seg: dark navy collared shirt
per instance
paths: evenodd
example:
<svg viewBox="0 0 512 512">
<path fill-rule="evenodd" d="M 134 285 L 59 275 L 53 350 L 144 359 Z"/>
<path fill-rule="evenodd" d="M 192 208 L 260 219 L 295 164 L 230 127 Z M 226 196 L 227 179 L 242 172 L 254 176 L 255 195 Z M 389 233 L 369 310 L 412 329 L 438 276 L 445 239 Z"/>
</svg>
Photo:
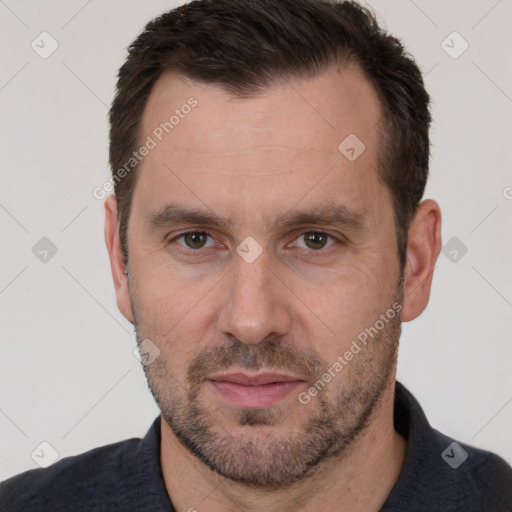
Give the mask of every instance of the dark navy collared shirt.
<svg viewBox="0 0 512 512">
<path fill-rule="evenodd" d="M 46 469 L 34 469 L 13 477 L 0 484 L 0 512 L 175 512 L 165 486 L 160 463 L 160 417 L 158 417 L 142 440 L 132 439 L 94 449 L 80 455 L 62 459 Z M 406 460 L 401 474 L 380 512 L 512 512 L 512 469 L 504 460 L 494 454 L 459 443 L 433 429 L 429 424 L 419 404 L 405 387 L 396 382 L 394 419 L 396 430 L 407 439 Z M 202 512 L 200 504 L 191 503 L 190 507 Z"/>
</svg>

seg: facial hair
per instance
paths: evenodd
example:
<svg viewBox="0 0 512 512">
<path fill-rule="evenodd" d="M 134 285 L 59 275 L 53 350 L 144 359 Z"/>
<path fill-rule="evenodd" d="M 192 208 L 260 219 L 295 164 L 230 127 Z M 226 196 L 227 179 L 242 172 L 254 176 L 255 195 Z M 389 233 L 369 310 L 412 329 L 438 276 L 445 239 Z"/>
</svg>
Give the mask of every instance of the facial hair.
<svg viewBox="0 0 512 512">
<path fill-rule="evenodd" d="M 234 338 L 222 345 L 209 348 L 196 353 L 188 365 L 186 382 L 180 383 L 173 370 L 171 354 L 163 354 L 151 364 L 143 367 L 149 387 L 165 421 L 182 444 L 211 470 L 230 480 L 256 489 L 267 490 L 282 488 L 309 477 L 326 461 L 334 457 L 341 458 L 368 427 L 375 411 L 393 375 L 401 329 L 400 315 L 396 313 L 326 387 L 305 406 L 297 402 L 296 407 L 307 407 L 307 418 L 291 430 L 284 431 L 280 426 L 293 411 L 286 412 L 280 406 L 264 409 L 241 409 L 237 411 L 235 425 L 228 430 L 221 427 L 216 419 L 223 410 L 214 408 L 203 397 L 204 379 L 216 373 L 237 368 L 289 373 L 311 384 L 320 380 L 330 366 L 313 351 L 301 350 L 279 338 L 267 338 L 257 345 L 247 345 Z M 132 297 L 137 342 L 145 338 L 138 328 L 140 323 L 133 295 Z M 394 303 L 402 303 L 403 293 L 400 285 Z M 377 319 L 369 319 L 368 327 L 373 325 Z"/>
</svg>

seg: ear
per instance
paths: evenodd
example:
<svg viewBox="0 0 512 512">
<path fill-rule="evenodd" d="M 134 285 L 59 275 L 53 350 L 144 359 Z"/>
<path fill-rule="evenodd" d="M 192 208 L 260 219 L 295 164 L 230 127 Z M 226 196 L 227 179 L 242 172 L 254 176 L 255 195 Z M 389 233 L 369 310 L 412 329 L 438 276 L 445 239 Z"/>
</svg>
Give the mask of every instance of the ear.
<svg viewBox="0 0 512 512">
<path fill-rule="evenodd" d="M 441 235 L 441 212 L 438 204 L 432 200 L 424 200 L 419 205 L 409 229 L 406 262 L 404 272 L 404 297 L 402 315 L 402 321 L 406 322 L 414 319 L 422 313 L 428 304 L 434 268 L 442 246 Z"/>
<path fill-rule="evenodd" d="M 133 324 L 133 315 L 128 287 L 128 277 L 126 273 L 120 241 L 119 231 L 119 224 L 117 210 L 117 203 L 114 195 L 110 195 L 106 199 L 104 204 L 105 208 L 105 240 L 110 259 L 112 275 L 113 277 L 118 308 L 128 321 Z"/>
</svg>

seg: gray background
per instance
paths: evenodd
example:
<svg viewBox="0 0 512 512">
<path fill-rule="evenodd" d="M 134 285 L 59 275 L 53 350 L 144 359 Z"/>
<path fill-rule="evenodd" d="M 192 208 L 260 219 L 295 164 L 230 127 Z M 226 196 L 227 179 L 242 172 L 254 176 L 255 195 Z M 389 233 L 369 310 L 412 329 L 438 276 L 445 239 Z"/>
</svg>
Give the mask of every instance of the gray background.
<svg viewBox="0 0 512 512">
<path fill-rule="evenodd" d="M 0 399 L 0 479 L 37 466 L 30 453 L 41 453 L 40 442 L 48 442 L 61 458 L 129 437 L 142 436 L 158 413 L 133 350 L 135 345 L 132 327 L 117 310 L 103 235 L 103 205 L 91 193 L 108 178 L 107 151 L 107 110 L 113 96 L 116 73 L 125 56 L 125 49 L 149 19 L 181 2 L 108 0 L 46 2 L 0 0 L 0 36 L 3 52 L 0 72 L 1 152 L 0 224 L 2 236 L 0 275 L 1 374 Z M 438 200 L 443 212 L 443 244 L 456 237 L 440 257 L 435 272 L 430 306 L 419 319 L 404 325 L 397 377 L 418 397 L 433 425 L 458 440 L 493 450 L 512 463 L 512 379 L 510 374 L 512 318 L 512 177 L 511 173 L 512 97 L 512 1 L 387 0 L 370 2 L 387 28 L 403 40 L 426 74 L 426 85 L 433 98 L 432 160 L 431 175 L 426 196 Z M 45 236 L 58 248 L 44 263 L 31 250 Z M 47 52 L 52 41 L 39 35 L 46 30 L 59 45 L 56 51 L 44 60 L 31 46 L 32 40 Z M 457 59 L 465 43 L 454 30 L 470 45 Z M 469 251 L 462 256 L 461 242 Z"/>
</svg>

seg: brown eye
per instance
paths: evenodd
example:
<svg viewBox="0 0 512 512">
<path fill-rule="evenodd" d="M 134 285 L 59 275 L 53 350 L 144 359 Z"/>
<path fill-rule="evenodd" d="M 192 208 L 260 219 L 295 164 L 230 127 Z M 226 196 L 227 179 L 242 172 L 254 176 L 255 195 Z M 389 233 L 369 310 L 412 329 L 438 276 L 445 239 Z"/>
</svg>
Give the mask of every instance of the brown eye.
<svg viewBox="0 0 512 512">
<path fill-rule="evenodd" d="M 194 249 L 200 249 L 204 247 L 208 239 L 208 234 L 204 232 L 190 232 L 182 235 L 182 237 L 187 247 Z"/>
<path fill-rule="evenodd" d="M 307 233 L 303 235 L 306 244 L 309 248 L 314 249 L 322 249 L 326 244 L 328 240 L 327 236 L 325 234 L 312 232 L 313 233 Z"/>
<path fill-rule="evenodd" d="M 328 245 L 332 245 L 335 241 L 333 237 L 325 233 L 321 232 L 306 232 L 300 235 L 296 240 L 298 246 L 303 249 L 310 249 L 316 251 L 326 248 Z"/>
</svg>

